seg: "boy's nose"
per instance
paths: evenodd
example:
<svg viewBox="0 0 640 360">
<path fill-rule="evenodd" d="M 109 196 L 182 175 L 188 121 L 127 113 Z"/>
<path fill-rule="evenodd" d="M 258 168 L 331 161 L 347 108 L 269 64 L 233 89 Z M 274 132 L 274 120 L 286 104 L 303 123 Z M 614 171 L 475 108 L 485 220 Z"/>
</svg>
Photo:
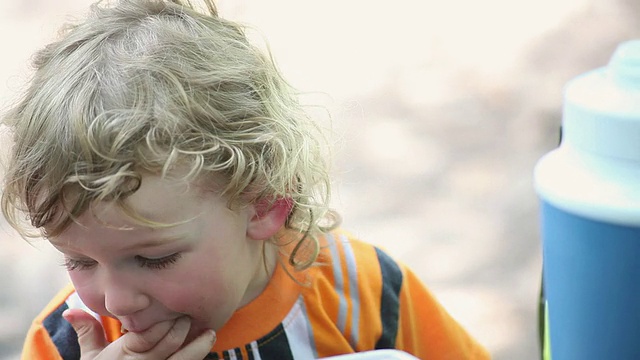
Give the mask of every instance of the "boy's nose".
<svg viewBox="0 0 640 360">
<path fill-rule="evenodd" d="M 148 307 L 150 302 L 148 297 L 141 290 L 134 286 L 124 279 L 110 278 L 104 292 L 104 297 L 105 307 L 108 312 L 115 316 L 127 316 L 135 313 Z"/>
</svg>

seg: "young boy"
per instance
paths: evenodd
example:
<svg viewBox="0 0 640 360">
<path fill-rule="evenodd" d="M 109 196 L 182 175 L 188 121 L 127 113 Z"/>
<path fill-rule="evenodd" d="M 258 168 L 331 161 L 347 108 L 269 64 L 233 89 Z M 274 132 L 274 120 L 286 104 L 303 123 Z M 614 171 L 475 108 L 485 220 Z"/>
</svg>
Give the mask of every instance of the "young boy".
<svg viewBox="0 0 640 360">
<path fill-rule="evenodd" d="M 94 5 L 87 20 L 66 30 L 61 39 L 40 51 L 35 58 L 35 74 L 23 98 L 3 119 L 12 131 L 14 141 L 2 196 L 2 210 L 9 222 L 25 236 L 43 236 L 63 254 L 72 284 L 60 292 L 34 321 L 24 345 L 23 359 L 308 359 L 380 349 L 400 349 L 422 359 L 485 359 L 490 356 L 449 316 L 409 269 L 391 259 L 386 253 L 338 229 L 338 217 L 328 209 L 329 179 L 318 130 L 299 105 L 295 95 L 268 57 L 249 43 L 241 26 L 218 17 L 213 4 L 207 3 L 209 15 L 201 13 L 179 0 L 123 0 L 112 6 Z M 25 213 L 30 224 L 27 228 L 21 220 Z"/>
</svg>

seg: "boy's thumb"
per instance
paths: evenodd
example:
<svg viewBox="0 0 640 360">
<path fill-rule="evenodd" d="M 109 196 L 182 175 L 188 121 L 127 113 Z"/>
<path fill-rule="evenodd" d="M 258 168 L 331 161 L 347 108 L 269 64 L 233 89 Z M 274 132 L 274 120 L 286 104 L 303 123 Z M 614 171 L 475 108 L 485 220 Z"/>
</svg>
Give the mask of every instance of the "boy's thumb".
<svg viewBox="0 0 640 360">
<path fill-rule="evenodd" d="M 104 334 L 104 331 L 102 326 L 93 316 L 82 310 L 78 309 L 69 309 L 64 311 L 62 315 L 65 320 L 69 322 L 77 334 L 81 352 L 81 359 L 92 359 L 98 355 L 108 344 Z"/>
</svg>

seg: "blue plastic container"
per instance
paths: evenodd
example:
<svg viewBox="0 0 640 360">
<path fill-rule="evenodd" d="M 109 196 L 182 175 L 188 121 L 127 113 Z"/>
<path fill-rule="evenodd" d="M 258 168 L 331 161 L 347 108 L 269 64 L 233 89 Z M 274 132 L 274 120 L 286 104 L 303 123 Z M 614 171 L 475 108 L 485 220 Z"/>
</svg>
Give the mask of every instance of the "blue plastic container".
<svg viewBox="0 0 640 360">
<path fill-rule="evenodd" d="M 553 360 L 574 359 L 640 359 L 640 40 L 622 43 L 618 46 L 607 66 L 584 74 L 570 81 L 565 87 L 563 111 L 563 139 L 559 148 L 544 156 L 537 164 L 534 175 L 536 190 L 541 199 L 541 222 L 543 246 L 545 296 L 547 301 L 551 354 Z"/>
</svg>

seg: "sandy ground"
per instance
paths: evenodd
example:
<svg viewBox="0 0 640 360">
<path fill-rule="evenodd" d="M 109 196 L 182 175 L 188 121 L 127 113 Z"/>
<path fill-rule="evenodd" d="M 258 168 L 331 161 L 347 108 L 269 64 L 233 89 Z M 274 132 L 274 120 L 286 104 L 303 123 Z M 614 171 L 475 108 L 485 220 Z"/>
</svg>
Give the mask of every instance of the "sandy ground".
<svg viewBox="0 0 640 360">
<path fill-rule="evenodd" d="M 328 94 L 311 96 L 332 110 L 333 140 L 336 144 L 334 205 L 344 215 L 344 226 L 365 239 L 384 247 L 415 270 L 457 319 L 491 351 L 495 359 L 534 359 L 538 357 L 536 315 L 541 266 L 536 198 L 531 177 L 536 160 L 555 146 L 560 118 L 562 84 L 580 73 L 605 64 L 619 42 L 639 36 L 639 6 L 632 0 L 510 0 L 397 1 L 331 0 L 319 2 L 280 0 L 262 2 L 255 0 L 225 1 L 219 3 L 222 14 L 254 25 L 263 32 L 287 77 L 300 89 Z M 0 284 L 5 290 L 0 295 L 0 359 L 16 358 L 30 320 L 66 280 L 56 254 L 43 242 L 31 247 L 18 238 L 0 221 Z M 26 62 L 32 52 L 51 38 L 54 30 L 66 19 L 64 14 L 78 14 L 88 0 L 2 0 L 0 7 L 0 41 L 3 50 L 0 59 L 0 101 L 7 104 L 28 75 Z"/>
</svg>

